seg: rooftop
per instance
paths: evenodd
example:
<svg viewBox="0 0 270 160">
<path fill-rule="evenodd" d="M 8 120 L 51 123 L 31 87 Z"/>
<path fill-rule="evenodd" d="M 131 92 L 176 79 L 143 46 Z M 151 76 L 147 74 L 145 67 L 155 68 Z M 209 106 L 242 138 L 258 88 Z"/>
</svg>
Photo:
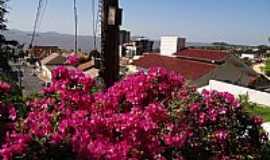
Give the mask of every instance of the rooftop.
<svg viewBox="0 0 270 160">
<path fill-rule="evenodd" d="M 44 65 L 61 65 L 65 64 L 66 60 L 66 57 L 65 57 L 58 53 L 54 53 L 50 55 L 41 60 L 41 63 Z"/>
<path fill-rule="evenodd" d="M 220 51 L 212 50 L 194 49 L 185 49 L 176 53 L 177 57 L 185 58 L 189 59 L 193 59 L 205 61 L 212 62 L 217 62 L 219 63 L 225 61 L 225 60 L 228 56 L 228 54 L 224 52 Z"/>
<path fill-rule="evenodd" d="M 33 46 L 33 49 L 59 49 L 59 47 L 57 46 Z"/>
<path fill-rule="evenodd" d="M 82 71 L 85 71 L 89 69 L 94 67 L 94 62 L 95 61 L 91 60 L 89 61 L 88 61 L 79 65 L 80 66 L 76 67 Z"/>
<path fill-rule="evenodd" d="M 179 59 L 174 57 L 161 56 L 156 54 L 146 54 L 141 58 L 136 60 L 132 63 L 136 66 L 144 68 L 157 67 L 163 67 L 169 70 L 174 71 L 184 76 L 188 79 L 192 80 L 196 80 L 203 76 L 204 75 L 211 72 L 212 71 L 218 66 L 214 64 L 210 64 L 196 61 L 183 59 Z"/>
</svg>

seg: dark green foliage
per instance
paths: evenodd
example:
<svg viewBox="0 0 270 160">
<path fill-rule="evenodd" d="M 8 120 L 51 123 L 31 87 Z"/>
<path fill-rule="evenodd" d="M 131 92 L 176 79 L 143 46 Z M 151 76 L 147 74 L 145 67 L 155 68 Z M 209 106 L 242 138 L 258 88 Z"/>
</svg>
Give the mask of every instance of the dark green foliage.
<svg viewBox="0 0 270 160">
<path fill-rule="evenodd" d="M 244 108 L 247 113 L 251 116 L 261 116 L 265 122 L 269 122 L 270 120 L 270 108 L 266 106 L 259 105 L 251 102 L 249 102 L 249 100 L 248 96 L 240 96 L 240 99 L 239 97 L 242 106 L 246 106 Z M 270 158 L 270 143 L 269 143 L 265 145 L 263 151 L 262 160 L 269 160 Z"/>
<path fill-rule="evenodd" d="M 246 106 L 244 108 L 247 113 L 252 116 L 261 116 L 265 122 L 269 122 L 270 120 L 270 107 L 261 105 L 254 103 L 250 102 L 248 96 L 240 96 L 240 98 L 239 99 L 242 105 L 242 106 Z"/>
<path fill-rule="evenodd" d="M 47 143 L 42 142 L 42 140 L 34 140 L 32 144 L 30 145 L 29 149 L 29 153 L 21 156 L 17 156 L 13 159 L 16 160 L 75 160 L 74 154 L 72 151 L 71 146 L 70 146 L 66 144 L 60 144 L 56 145 L 49 143 L 45 142 Z"/>
<path fill-rule="evenodd" d="M 265 68 L 264 71 L 265 69 L 265 74 L 268 76 L 270 76 L 270 59 L 267 59 L 265 63 Z"/>
<path fill-rule="evenodd" d="M 8 20 L 5 18 L 5 14 L 9 11 L 7 11 L 7 4 L 6 4 L 8 0 L 0 0 L 0 30 L 2 30 L 6 29 L 6 23 L 4 23 Z"/>
<path fill-rule="evenodd" d="M 269 160 L 270 158 L 270 143 L 269 143 L 264 147 L 263 154 L 264 152 L 262 159 L 263 160 Z"/>
</svg>

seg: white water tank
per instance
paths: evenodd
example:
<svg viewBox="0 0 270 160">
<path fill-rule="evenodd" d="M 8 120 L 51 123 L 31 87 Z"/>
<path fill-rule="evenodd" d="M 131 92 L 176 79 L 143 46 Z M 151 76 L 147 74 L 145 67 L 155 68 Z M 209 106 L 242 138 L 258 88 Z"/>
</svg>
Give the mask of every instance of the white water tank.
<svg viewBox="0 0 270 160">
<path fill-rule="evenodd" d="M 163 36 L 165 37 L 161 37 L 160 52 L 161 55 L 168 56 L 172 56 L 179 51 L 185 48 L 185 43 L 186 39 L 184 38 L 180 38 L 176 36 Z"/>
</svg>

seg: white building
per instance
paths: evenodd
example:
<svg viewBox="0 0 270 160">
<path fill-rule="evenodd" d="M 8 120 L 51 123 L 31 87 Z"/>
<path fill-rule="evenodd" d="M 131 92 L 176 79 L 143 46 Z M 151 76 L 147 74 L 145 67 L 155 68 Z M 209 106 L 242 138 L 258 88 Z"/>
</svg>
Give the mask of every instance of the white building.
<svg viewBox="0 0 270 160">
<path fill-rule="evenodd" d="M 41 72 L 38 75 L 40 79 L 41 79 L 46 83 L 50 83 L 52 78 L 52 70 L 56 67 L 60 65 L 67 65 L 65 64 L 66 60 L 66 56 L 65 58 L 62 54 L 56 53 L 54 53 L 50 55 L 41 60 L 41 62 L 42 63 L 38 64 L 42 66 L 38 66 L 38 70 Z"/>
<path fill-rule="evenodd" d="M 252 60 L 254 60 L 256 58 L 255 54 L 243 53 L 242 53 L 240 57 L 241 59 L 245 59 L 246 58 Z"/>
<path fill-rule="evenodd" d="M 160 54 L 164 56 L 172 56 L 179 51 L 185 48 L 185 43 L 186 39 L 184 38 L 180 38 L 176 36 L 163 36 L 165 37 L 161 37 Z"/>
</svg>

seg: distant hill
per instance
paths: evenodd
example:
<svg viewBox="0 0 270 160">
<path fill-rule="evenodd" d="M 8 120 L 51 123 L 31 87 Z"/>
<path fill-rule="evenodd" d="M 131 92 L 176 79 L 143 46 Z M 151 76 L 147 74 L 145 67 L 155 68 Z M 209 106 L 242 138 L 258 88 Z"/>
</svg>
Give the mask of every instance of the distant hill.
<svg viewBox="0 0 270 160">
<path fill-rule="evenodd" d="M 186 42 L 186 47 L 213 47 L 214 45 L 210 43 L 206 43 L 194 42 Z M 156 50 L 160 48 L 160 40 L 154 40 L 153 49 Z"/>
<path fill-rule="evenodd" d="M 221 46 L 229 48 L 238 48 L 239 47 L 243 48 L 247 48 L 258 47 L 256 46 L 245 45 L 237 44 L 232 44 L 225 42 L 213 42 L 212 45 L 217 46 Z"/>
<path fill-rule="evenodd" d="M 69 34 L 63 34 L 55 32 L 46 32 L 42 33 L 39 33 L 36 38 L 36 45 L 54 45 L 64 49 L 70 50 L 74 48 L 74 36 Z M 32 33 L 24 31 L 12 29 L 13 30 L 2 31 L 1 34 L 2 34 L 9 40 L 16 40 L 21 43 L 23 43 L 28 47 L 31 40 Z M 84 51 L 85 51 L 89 52 L 93 47 L 93 37 L 91 36 L 78 36 L 78 48 L 80 48 Z M 98 48 L 100 47 L 99 45 Z"/>
<path fill-rule="evenodd" d="M 64 49 L 70 50 L 74 48 L 74 36 L 70 34 L 63 34 L 55 32 L 45 32 L 43 33 L 39 33 L 36 38 L 36 41 L 37 45 L 54 45 Z M 16 40 L 20 42 L 20 43 L 24 43 L 28 48 L 31 38 L 32 32 L 23 31 L 14 29 L 9 30 L 0 32 L 9 40 Z M 78 48 L 80 48 L 84 51 L 89 52 L 93 47 L 93 36 L 80 36 L 82 35 L 78 36 Z M 213 44 L 209 43 L 189 42 L 186 43 L 187 47 L 193 46 L 194 47 L 200 47 L 205 46 L 209 47 L 214 46 Z M 159 49 L 160 45 L 160 41 L 158 40 L 154 40 L 153 50 L 154 49 L 155 50 Z M 100 39 L 98 39 L 98 42 L 100 42 Z M 100 46 L 98 46 L 98 49 L 100 49 Z"/>
</svg>

